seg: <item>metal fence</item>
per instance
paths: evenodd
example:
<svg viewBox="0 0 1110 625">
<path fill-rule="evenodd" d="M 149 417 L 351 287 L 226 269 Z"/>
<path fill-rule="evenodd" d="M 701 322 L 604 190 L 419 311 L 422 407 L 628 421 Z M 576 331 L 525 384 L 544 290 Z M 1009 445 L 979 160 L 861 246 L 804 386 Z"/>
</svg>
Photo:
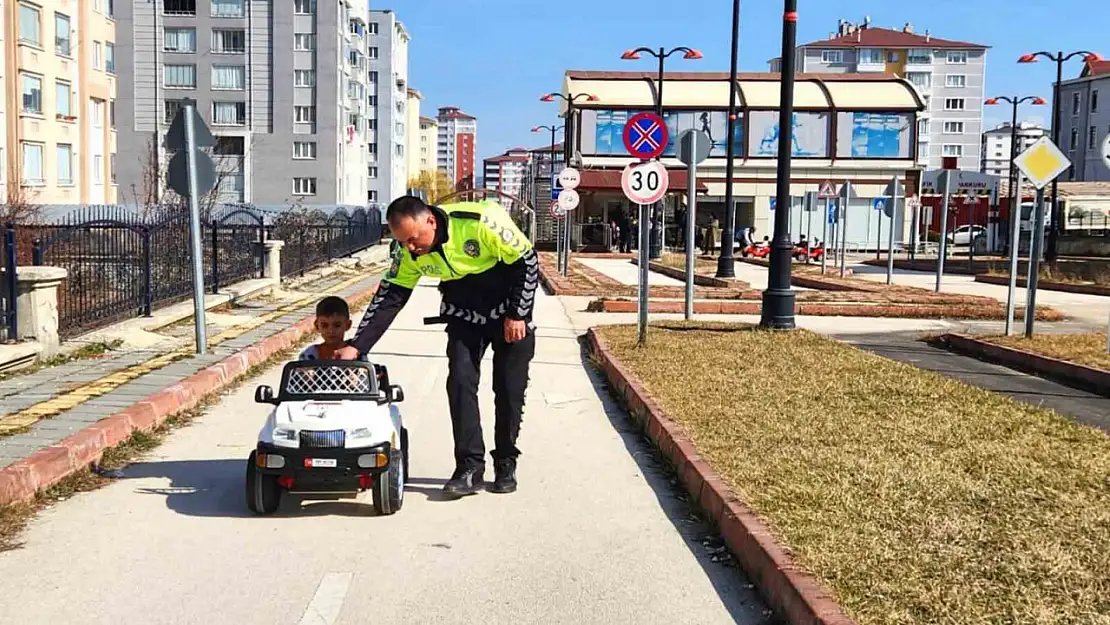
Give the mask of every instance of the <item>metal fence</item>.
<svg viewBox="0 0 1110 625">
<path fill-rule="evenodd" d="M 59 335 L 69 337 L 125 319 L 150 315 L 155 309 L 192 296 L 191 244 L 188 213 L 177 207 L 155 207 L 148 210 L 117 206 L 83 206 L 48 223 L 18 224 L 3 239 L 15 243 L 1 250 L 4 259 L 11 254 L 14 264 L 55 266 L 68 270 L 58 293 Z M 244 205 L 218 205 L 202 211 L 202 239 L 205 290 L 218 294 L 221 285 L 263 276 L 263 242 L 268 239 L 283 239 L 281 275 L 303 274 L 307 270 L 378 243 L 382 234 L 380 212 L 339 208 L 330 211 L 297 209 L 275 212 Z M 14 336 L 15 316 L 5 294 L 4 321 L 10 336 Z M 14 292 L 13 271 L 5 273 L 4 293 Z"/>
</svg>

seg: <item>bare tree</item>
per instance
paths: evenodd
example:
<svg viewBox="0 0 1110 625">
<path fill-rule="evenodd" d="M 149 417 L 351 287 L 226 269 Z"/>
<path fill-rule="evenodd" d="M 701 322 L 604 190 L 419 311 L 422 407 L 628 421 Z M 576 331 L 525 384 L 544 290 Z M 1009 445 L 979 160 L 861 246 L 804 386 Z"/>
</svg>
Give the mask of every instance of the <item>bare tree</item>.
<svg viewBox="0 0 1110 625">
<path fill-rule="evenodd" d="M 184 209 L 187 205 L 187 199 L 168 187 L 168 168 L 169 158 L 159 159 L 158 148 L 153 137 L 148 140 L 146 149 L 137 157 L 141 163 L 139 179 L 130 185 L 130 194 L 132 202 L 138 206 L 140 217 L 146 219 L 156 211 L 170 207 Z M 219 203 L 232 178 L 241 171 L 241 159 L 223 158 L 209 152 L 216 164 L 216 180 L 212 189 L 199 198 L 200 212 L 205 219 L 209 218 Z M 262 143 L 256 142 L 255 147 Z"/>
<path fill-rule="evenodd" d="M 9 158 L 7 178 L 6 198 L 0 211 L 0 223 L 23 223 L 35 220 L 41 213 L 41 206 L 35 203 L 38 193 L 33 187 L 29 187 L 23 184 L 22 173 L 18 159 Z"/>
</svg>

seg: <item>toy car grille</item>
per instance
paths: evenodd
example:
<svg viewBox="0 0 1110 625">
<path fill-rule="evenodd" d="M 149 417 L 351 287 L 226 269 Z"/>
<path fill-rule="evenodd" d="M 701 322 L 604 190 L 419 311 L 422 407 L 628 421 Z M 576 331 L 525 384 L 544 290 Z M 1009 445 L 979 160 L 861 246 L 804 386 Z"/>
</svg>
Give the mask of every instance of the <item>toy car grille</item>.
<svg viewBox="0 0 1110 625">
<path fill-rule="evenodd" d="M 286 392 L 291 395 L 348 394 L 368 394 L 374 392 L 374 386 L 369 369 L 356 367 L 346 367 L 322 365 L 317 367 L 299 367 L 290 371 L 286 384 Z"/>
<path fill-rule="evenodd" d="M 299 434 L 300 440 L 300 446 L 303 448 L 343 448 L 345 445 L 345 430 L 317 431 L 306 431 L 302 430 Z"/>
</svg>

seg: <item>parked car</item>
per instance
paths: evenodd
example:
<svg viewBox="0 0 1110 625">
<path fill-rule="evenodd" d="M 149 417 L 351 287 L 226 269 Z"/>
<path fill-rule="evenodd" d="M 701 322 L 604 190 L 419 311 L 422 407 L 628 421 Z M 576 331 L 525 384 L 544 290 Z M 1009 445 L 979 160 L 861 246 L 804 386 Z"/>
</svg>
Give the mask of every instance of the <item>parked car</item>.
<svg viewBox="0 0 1110 625">
<path fill-rule="evenodd" d="M 972 226 L 968 225 L 958 226 L 953 232 L 948 233 L 948 243 L 959 246 L 966 246 L 970 244 L 972 237 L 972 232 L 974 232 L 974 239 L 985 238 L 987 232 L 985 227 L 976 225 Z"/>
</svg>

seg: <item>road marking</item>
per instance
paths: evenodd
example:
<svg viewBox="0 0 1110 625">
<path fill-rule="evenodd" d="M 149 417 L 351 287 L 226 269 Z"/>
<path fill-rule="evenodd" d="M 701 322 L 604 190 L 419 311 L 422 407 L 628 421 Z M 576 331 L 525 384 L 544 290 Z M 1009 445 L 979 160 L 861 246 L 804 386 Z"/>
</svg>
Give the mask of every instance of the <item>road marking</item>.
<svg viewBox="0 0 1110 625">
<path fill-rule="evenodd" d="M 0 436 L 25 428 L 47 417 L 54 416 L 110 392 L 132 380 L 193 355 L 194 346 L 186 346 L 110 374 L 62 394 L 8 415 L 0 416 Z M 374 277 L 363 274 L 343 281 L 321 292 L 284 305 L 270 312 L 211 337 L 208 342 L 209 347 L 231 340 L 279 317 L 309 306 L 323 295 L 335 293 L 359 282 Z"/>
<path fill-rule="evenodd" d="M 322 579 L 310 603 L 301 618 L 298 625 L 332 625 L 339 616 L 353 575 L 352 573 L 328 573 Z"/>
</svg>

